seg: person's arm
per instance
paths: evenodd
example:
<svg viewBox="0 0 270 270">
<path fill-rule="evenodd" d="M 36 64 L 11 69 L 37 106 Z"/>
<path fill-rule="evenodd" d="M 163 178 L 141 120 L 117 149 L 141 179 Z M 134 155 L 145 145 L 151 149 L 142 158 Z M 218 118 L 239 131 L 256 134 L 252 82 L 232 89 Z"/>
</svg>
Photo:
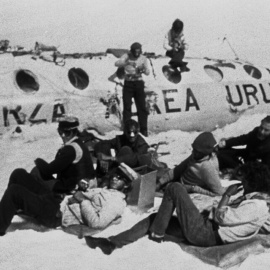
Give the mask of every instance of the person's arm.
<svg viewBox="0 0 270 270">
<path fill-rule="evenodd" d="M 158 181 L 156 188 L 157 191 L 165 185 L 170 182 L 180 182 L 180 180 L 181 176 L 186 169 L 188 165 L 190 158 L 189 156 L 188 158 L 183 161 L 173 169 L 171 169 L 167 171 L 162 175 Z"/>
<path fill-rule="evenodd" d="M 93 228 L 105 228 L 116 218 L 122 215 L 124 210 L 126 206 L 126 202 L 122 193 L 114 191 L 106 190 L 101 191 L 99 196 L 95 196 L 94 200 L 90 201 L 91 200 L 85 200 L 81 203 L 81 207 L 82 215 L 86 221 L 88 225 Z M 98 201 L 98 204 L 94 203 Z"/>
<path fill-rule="evenodd" d="M 191 156 L 190 156 L 187 158 L 178 165 L 173 169 L 173 179 L 171 180 L 176 181 L 180 181 L 180 179 L 182 175 L 187 168 L 191 158 Z"/>
<path fill-rule="evenodd" d="M 145 57 L 144 56 L 144 60 L 142 65 L 138 67 L 138 72 L 140 73 L 144 73 L 147 77 L 150 73 L 150 71 L 147 58 Z"/>
<path fill-rule="evenodd" d="M 196 193 L 205 195 L 214 197 L 218 195 L 208 190 L 202 188 L 198 186 L 196 186 L 184 184 L 185 187 L 188 193 Z"/>
<path fill-rule="evenodd" d="M 74 148 L 73 146 L 66 145 L 64 148 L 60 150 L 53 161 L 51 163 L 47 163 L 47 162 L 40 158 L 35 159 L 35 163 L 41 174 L 43 176 L 47 177 L 51 175 L 59 173 L 64 170 L 74 161 L 76 157 L 76 153 Z"/>
<path fill-rule="evenodd" d="M 166 184 L 170 182 L 174 179 L 174 169 L 169 169 L 171 170 L 168 170 L 160 177 L 159 182 L 157 188 L 159 188 Z"/>
<path fill-rule="evenodd" d="M 188 50 L 189 46 L 187 42 L 186 41 L 184 34 L 182 34 L 181 39 L 181 46 L 184 50 Z"/>
<path fill-rule="evenodd" d="M 121 56 L 120 59 L 115 62 L 115 66 L 118 67 L 125 67 L 128 63 L 128 58 L 129 60 L 128 54 L 125 54 Z"/>
<path fill-rule="evenodd" d="M 230 197 L 238 193 L 239 189 L 240 190 L 242 186 L 242 184 L 235 184 L 230 186 L 229 186 L 223 195 L 218 205 L 217 209 L 221 209 L 222 207 L 227 206 L 230 200 Z"/>
<path fill-rule="evenodd" d="M 170 46 L 170 36 L 169 31 L 165 36 L 163 44 L 164 49 L 167 51 L 169 51 L 173 50 L 172 46 Z"/>
<path fill-rule="evenodd" d="M 246 145 L 250 142 L 255 135 L 256 137 L 257 129 L 256 127 L 255 129 L 250 132 L 246 134 L 241 135 L 236 137 L 225 139 L 224 138 L 225 143 L 225 147 L 231 147 L 235 146 Z"/>
<path fill-rule="evenodd" d="M 234 226 L 238 224 L 244 225 L 245 224 L 250 224 L 246 228 L 245 234 L 251 236 L 256 234 L 261 227 L 269 217 L 268 207 L 266 201 L 262 200 L 250 199 L 244 200 L 236 207 L 232 207 L 228 205 L 229 198 L 237 193 L 239 187 L 234 185 L 227 188 L 230 189 L 227 194 L 227 190 L 219 204 L 214 214 L 215 221 L 220 225 L 227 226 Z"/>
<path fill-rule="evenodd" d="M 204 165 L 202 167 L 200 172 L 202 181 L 204 185 L 205 186 L 206 186 L 209 191 L 217 195 L 222 195 L 225 191 L 226 190 L 222 187 L 218 169 L 215 165 L 215 157 L 211 157 L 209 161 L 205 161 Z"/>
</svg>

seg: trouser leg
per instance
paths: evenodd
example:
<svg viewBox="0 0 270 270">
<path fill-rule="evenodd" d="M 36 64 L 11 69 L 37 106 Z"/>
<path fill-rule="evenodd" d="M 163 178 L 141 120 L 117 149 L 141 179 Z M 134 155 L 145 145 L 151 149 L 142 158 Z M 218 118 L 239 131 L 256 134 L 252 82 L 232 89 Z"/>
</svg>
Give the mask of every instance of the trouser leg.
<svg viewBox="0 0 270 270">
<path fill-rule="evenodd" d="M 45 182 L 43 183 L 38 181 L 29 173 L 24 169 L 18 168 L 20 169 L 16 169 L 11 173 L 9 181 L 8 186 L 9 187 L 14 184 L 19 185 L 24 187 L 30 191 L 36 194 L 46 194 L 50 192 L 50 191 L 49 187 L 47 187 Z"/>
<path fill-rule="evenodd" d="M 123 162 L 127 165 L 132 168 L 136 167 L 138 162 L 137 158 L 133 150 L 128 146 L 123 146 L 119 151 L 117 155 L 117 158 L 119 163 Z"/>
<path fill-rule="evenodd" d="M 170 54 L 171 59 L 169 63 L 173 68 L 181 67 L 186 66 L 186 63 L 183 63 L 183 60 L 185 53 L 183 49 L 179 49 L 178 51 L 175 51 L 171 53 Z"/>
<path fill-rule="evenodd" d="M 115 236 L 113 236 L 109 237 L 109 239 L 116 247 L 120 248 L 123 246 L 134 242 L 141 238 L 147 234 L 150 226 L 154 219 L 156 214 L 151 214 L 151 215 L 142 220 L 136 224 L 130 229 L 123 232 Z"/>
<path fill-rule="evenodd" d="M 59 208 L 59 204 L 54 200 L 52 195 L 37 195 L 33 193 L 26 188 L 20 185 L 14 184 L 8 187 L 3 196 L 0 203 L 0 233 L 5 233 L 7 229 L 11 223 L 12 219 L 16 213 L 20 209 L 26 213 L 36 218 L 40 223 L 49 227 L 53 227 L 56 222 L 56 214 Z"/>
<path fill-rule="evenodd" d="M 149 233 L 149 229 L 151 225 L 155 219 L 157 213 L 154 213 L 142 220 L 136 224 L 131 228 L 117 235 L 109 237 L 109 239 L 117 248 L 121 248 L 125 245 L 132 243 L 143 237 Z M 172 217 L 169 223 L 164 240 L 166 241 L 170 241 L 177 242 L 183 241 L 184 238 L 180 227 L 178 219 L 176 217 Z"/>
<path fill-rule="evenodd" d="M 148 136 L 148 112 L 146 106 L 145 96 L 144 87 L 144 82 L 142 81 L 136 81 L 136 92 L 135 90 L 134 97 L 135 103 L 137 110 L 138 120 L 140 127 L 140 131 L 144 136 Z"/>
<path fill-rule="evenodd" d="M 132 100 L 134 93 L 133 82 L 125 81 L 123 89 L 123 123 L 124 125 L 127 120 L 131 119 L 132 115 L 132 110 L 131 112 L 132 104 Z"/>
<path fill-rule="evenodd" d="M 199 246 L 211 246 L 215 245 L 220 244 L 220 239 L 218 235 L 214 230 L 212 224 L 208 219 L 203 217 L 192 201 L 185 188 L 182 184 L 178 183 L 174 183 L 169 185 L 165 192 L 164 197 L 156 218 L 151 226 L 150 231 L 154 232 L 161 235 L 165 233 L 169 222 L 169 217 L 172 213 L 176 207 L 177 216 L 181 230 L 184 236 L 189 243 Z"/>
</svg>

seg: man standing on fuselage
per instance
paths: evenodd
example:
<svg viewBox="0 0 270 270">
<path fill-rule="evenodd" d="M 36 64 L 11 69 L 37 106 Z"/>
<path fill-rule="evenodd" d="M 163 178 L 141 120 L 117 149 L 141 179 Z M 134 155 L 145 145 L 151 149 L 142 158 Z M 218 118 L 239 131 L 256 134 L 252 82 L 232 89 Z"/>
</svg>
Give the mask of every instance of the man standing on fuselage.
<svg viewBox="0 0 270 270">
<path fill-rule="evenodd" d="M 123 91 L 123 123 L 130 119 L 132 115 L 131 109 L 132 103 L 132 98 L 134 98 L 138 116 L 138 120 L 140 128 L 140 132 L 145 136 L 148 136 L 147 119 L 148 121 L 148 112 L 146 107 L 144 87 L 144 82 L 141 74 L 149 75 L 150 73 L 146 57 L 142 55 L 142 47 L 140 43 L 136 42 L 131 45 L 130 53 L 124 54 L 117 62 L 116 60 L 115 66 L 124 68 L 125 73 L 125 77 Z"/>
</svg>

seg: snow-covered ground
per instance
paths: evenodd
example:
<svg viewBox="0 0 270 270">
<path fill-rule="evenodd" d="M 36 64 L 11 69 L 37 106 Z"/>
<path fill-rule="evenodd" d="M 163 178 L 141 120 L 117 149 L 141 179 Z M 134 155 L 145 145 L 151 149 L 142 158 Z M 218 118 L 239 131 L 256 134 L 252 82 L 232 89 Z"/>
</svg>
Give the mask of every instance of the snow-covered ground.
<svg viewBox="0 0 270 270">
<path fill-rule="evenodd" d="M 0 239 L 0 269 L 78 269 L 82 268 L 101 269 L 141 269 L 215 269 L 215 267 L 206 264 L 183 251 L 177 244 L 166 242 L 159 245 L 145 237 L 134 243 L 116 251 L 109 256 L 103 254 L 99 249 L 93 250 L 88 248 L 83 239 L 79 239 L 75 236 L 64 232 L 60 229 L 54 230 L 47 230 L 32 223 L 27 222 L 16 216 L 6 235 Z M 11 131 L 5 134 L 0 143 L 2 158 L 0 169 L 1 173 L 0 196 L 1 198 L 7 184 L 8 178 L 13 169 L 20 167 L 30 170 L 34 165 L 33 160 L 37 157 L 41 157 L 49 161 L 53 159 L 57 148 L 61 146 L 61 141 L 57 133 L 55 124 L 48 125 L 43 124 L 32 127 L 22 127 L 23 133 L 15 135 Z M 156 143 L 162 141 L 168 141 L 168 145 L 160 145 L 159 152 L 170 152 L 170 155 L 162 156 L 160 159 L 172 167 L 189 155 L 192 141 L 200 133 L 196 132 L 189 133 L 173 130 L 171 131 L 152 135 L 147 139 L 151 143 Z M 249 131 L 255 127 L 265 115 L 254 115 L 248 118 L 243 117 L 235 123 L 213 132 L 217 140 L 223 137 L 238 135 Z M 124 214 L 122 223 L 112 226 L 97 235 L 99 236 L 109 236 L 122 231 L 130 227 L 143 217 L 127 208 Z M 267 252 L 259 255 L 252 255 L 236 269 L 265 269 L 270 266 Z M 115 131 L 105 135 L 109 138 L 115 135 Z M 160 199 L 156 199 L 156 205 L 160 204 Z"/>
<path fill-rule="evenodd" d="M 270 41 L 269 6 L 268 0 L 206 0 L 202 1 L 188 0 L 82 0 L 78 1 L 70 0 L 0 0 L 0 18 L 1 28 L 0 39 L 9 39 L 12 45 L 22 45 L 29 49 L 33 48 L 36 41 L 58 46 L 61 52 L 104 52 L 108 48 L 127 48 L 135 41 L 142 42 L 144 51 L 160 53 L 164 53 L 162 46 L 164 34 L 170 27 L 173 20 L 178 17 L 185 22 L 185 36 L 191 46 L 186 56 L 235 58 L 235 54 L 224 39 L 225 35 L 239 57 L 263 65 L 269 65 L 270 61 L 269 45 Z M 49 230 L 27 223 L 16 217 L 7 235 L 0 239 L 0 269 L 103 269 L 192 269 L 215 269 L 181 250 L 179 246 L 173 243 L 156 244 L 145 237 L 133 244 L 116 251 L 110 256 L 104 255 L 99 249 L 95 250 L 89 249 L 83 240 L 59 230 Z M 2 157 L 0 167 L 1 176 L 0 189 L 0 198 L 4 192 L 9 176 L 13 169 L 20 167 L 30 170 L 34 165 L 33 160 L 37 157 L 41 157 L 49 161 L 53 159 L 57 148 L 62 144 L 56 132 L 56 125 L 41 125 L 23 128 L 22 135 L 14 135 L 10 130 L 0 141 L 0 148 Z M 159 152 L 170 151 L 170 155 L 162 156 L 161 160 L 165 162 L 171 167 L 183 160 L 190 152 L 191 141 L 199 134 L 195 132 L 188 133 L 173 130 L 149 136 L 149 142 L 167 141 L 168 145 L 160 145 Z M 255 115 L 248 118 L 243 116 L 235 123 L 214 131 L 217 140 L 223 137 L 235 136 L 253 129 L 265 115 Z M 126 209 L 122 223 L 110 227 L 98 235 L 106 236 L 117 233 L 131 226 L 142 217 Z M 263 254 L 250 256 L 236 269 L 267 269 L 270 265 L 267 252 Z M 106 135 L 113 136 L 114 132 Z"/>
</svg>

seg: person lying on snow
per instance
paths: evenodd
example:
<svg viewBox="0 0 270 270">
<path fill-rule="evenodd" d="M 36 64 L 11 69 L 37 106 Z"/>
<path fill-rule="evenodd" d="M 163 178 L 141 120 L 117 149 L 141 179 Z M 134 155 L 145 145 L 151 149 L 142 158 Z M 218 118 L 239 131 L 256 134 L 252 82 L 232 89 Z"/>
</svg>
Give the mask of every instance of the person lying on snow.
<svg viewBox="0 0 270 270">
<path fill-rule="evenodd" d="M 136 172 L 129 173 L 132 169 L 127 167 L 125 164 L 122 164 L 112 172 L 110 176 L 109 187 L 89 189 L 87 183 L 85 186 L 83 180 L 81 181 L 79 190 L 71 197 L 68 200 L 63 211 L 62 222 L 62 226 L 67 227 L 71 225 L 75 225 L 84 224 L 93 229 L 104 229 L 113 222 L 119 222 L 126 206 L 126 199 L 127 193 L 132 189 L 132 181 L 138 177 Z"/>
<path fill-rule="evenodd" d="M 170 182 L 179 182 L 183 184 L 186 188 L 189 193 L 199 193 L 211 196 L 221 195 L 226 191 L 221 185 L 219 174 L 219 165 L 217 157 L 215 151 L 215 147 L 217 143 L 212 133 L 208 132 L 203 132 L 195 139 L 192 145 L 193 150 L 191 155 L 183 161 L 173 169 L 167 171 L 158 181 L 156 190 L 158 191 L 165 185 Z"/>
<path fill-rule="evenodd" d="M 96 173 L 98 178 L 102 178 L 100 186 L 107 185 L 107 180 L 106 174 L 123 162 L 131 168 L 135 168 L 140 166 L 147 165 L 153 169 L 158 169 L 158 167 L 166 167 L 166 165 L 158 161 L 156 156 L 150 151 L 151 149 L 147 142 L 139 132 L 140 131 L 139 124 L 135 120 L 131 119 L 127 120 L 124 126 L 124 132 L 122 135 L 118 135 L 114 138 L 110 140 L 105 140 L 97 143 L 94 148 L 95 154 L 98 160 L 97 165 Z M 116 155 L 114 156 L 111 155 L 111 150 L 114 150 Z"/>
<path fill-rule="evenodd" d="M 241 135 L 237 137 L 229 138 L 220 140 L 219 145 L 218 157 L 220 165 L 220 170 L 231 168 L 229 169 L 234 169 L 238 166 L 244 162 L 260 160 L 262 163 L 267 164 L 270 168 L 270 116 L 266 116 L 261 122 L 260 126 L 256 127 L 250 132 L 246 134 Z M 232 148 L 235 146 L 245 146 L 245 148 L 241 149 Z"/>
<path fill-rule="evenodd" d="M 125 245 L 134 242 L 143 236 L 148 235 L 149 239 L 157 242 L 170 241 L 179 242 L 184 241 L 192 245 L 203 247 L 207 247 L 231 243 L 251 238 L 259 233 L 270 233 L 270 218 L 268 204 L 270 201 L 270 173 L 269 169 L 266 165 L 259 163 L 247 163 L 238 170 L 239 177 L 242 181 L 242 186 L 245 194 L 229 204 L 231 196 L 237 194 L 241 186 L 237 184 L 228 187 L 226 191 L 223 195 L 217 207 L 214 207 L 208 217 L 199 212 L 195 205 L 188 194 L 184 185 L 180 183 L 172 183 L 168 185 L 158 212 L 150 215 L 136 224 L 130 229 L 119 234 L 108 238 L 96 238 L 89 236 L 85 236 L 86 243 L 91 248 L 99 247 L 105 254 L 111 254 L 116 248 L 120 248 Z M 173 215 L 175 209 L 177 217 Z"/>
<path fill-rule="evenodd" d="M 77 136 L 79 123 L 77 117 L 65 116 L 59 120 L 58 132 L 63 141 L 64 145 L 58 151 L 54 160 L 49 163 L 40 158 L 35 160 L 36 167 L 29 173 L 24 169 L 20 168 L 14 170 L 11 174 L 8 185 L 0 202 L 0 235 L 4 235 L 11 222 L 13 217 L 18 211 L 22 211 L 26 215 L 33 217 L 41 224 L 53 228 L 59 226 L 61 222 L 59 215 L 60 204 L 66 194 L 70 194 L 75 188 L 78 182 L 82 179 L 91 179 L 95 178 L 95 173 L 88 149 Z M 53 174 L 57 174 L 56 179 L 53 179 Z"/>
</svg>

